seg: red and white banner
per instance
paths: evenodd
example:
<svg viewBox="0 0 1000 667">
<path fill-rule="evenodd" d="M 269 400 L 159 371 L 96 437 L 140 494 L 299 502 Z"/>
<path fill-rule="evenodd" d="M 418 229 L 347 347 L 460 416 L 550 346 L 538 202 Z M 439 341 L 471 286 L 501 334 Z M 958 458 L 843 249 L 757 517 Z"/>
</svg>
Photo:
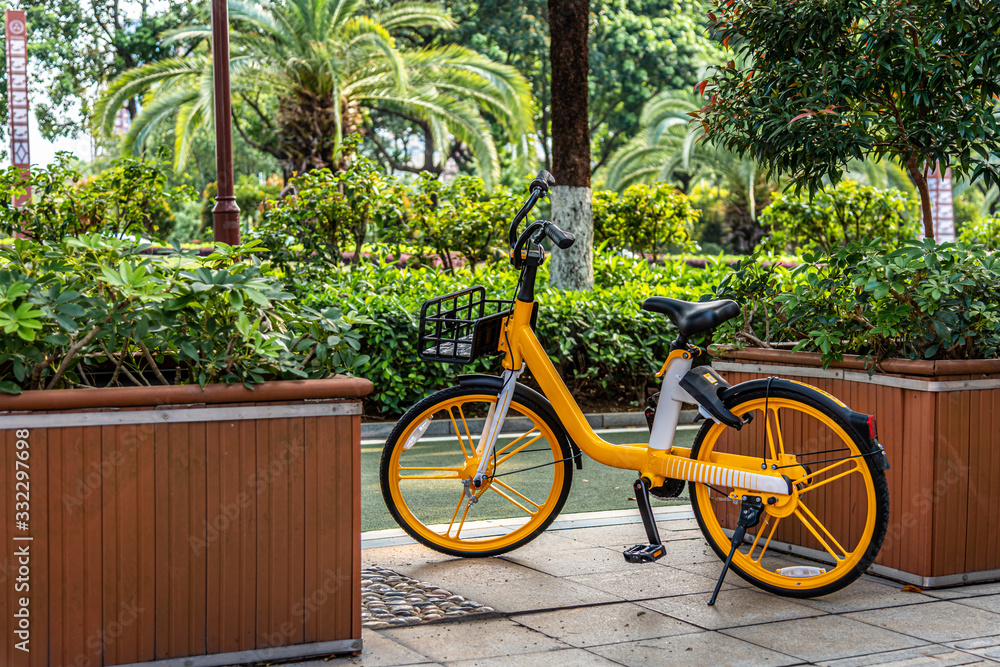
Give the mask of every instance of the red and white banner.
<svg viewBox="0 0 1000 667">
<path fill-rule="evenodd" d="M 942 175 L 940 166 L 936 164 L 933 171 L 928 170 L 925 174 L 931 202 L 935 240 L 939 243 L 946 242 L 954 242 L 956 239 L 954 219 L 952 179 L 951 169 L 947 168 Z"/>
<path fill-rule="evenodd" d="M 25 179 L 28 179 L 30 164 L 29 137 L 29 114 L 27 68 L 27 32 L 25 11 L 7 10 L 5 14 L 6 49 L 11 141 L 11 164 L 20 169 Z M 30 199 L 30 187 L 25 195 L 15 198 L 13 204 L 18 207 Z"/>
</svg>

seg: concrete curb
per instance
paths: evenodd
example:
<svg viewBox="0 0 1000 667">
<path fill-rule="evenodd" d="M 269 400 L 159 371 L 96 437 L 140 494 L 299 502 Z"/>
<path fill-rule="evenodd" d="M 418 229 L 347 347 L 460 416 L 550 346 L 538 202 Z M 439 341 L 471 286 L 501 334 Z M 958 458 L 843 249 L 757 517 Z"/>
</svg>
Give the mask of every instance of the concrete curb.
<svg viewBox="0 0 1000 667">
<path fill-rule="evenodd" d="M 645 415 L 641 412 L 624 412 L 620 413 L 598 413 L 585 415 L 592 429 L 629 428 L 646 427 Z M 396 422 L 361 423 L 361 438 L 365 440 L 388 438 Z M 426 433 L 428 435 L 454 435 L 454 430 L 451 421 L 432 421 Z M 519 418 L 506 420 L 502 432 L 525 431 L 529 426 L 527 420 Z M 682 410 L 679 423 L 684 424 L 692 424 L 699 411 L 695 410 Z M 470 431 L 477 432 L 482 429 L 484 418 L 466 420 Z"/>
</svg>

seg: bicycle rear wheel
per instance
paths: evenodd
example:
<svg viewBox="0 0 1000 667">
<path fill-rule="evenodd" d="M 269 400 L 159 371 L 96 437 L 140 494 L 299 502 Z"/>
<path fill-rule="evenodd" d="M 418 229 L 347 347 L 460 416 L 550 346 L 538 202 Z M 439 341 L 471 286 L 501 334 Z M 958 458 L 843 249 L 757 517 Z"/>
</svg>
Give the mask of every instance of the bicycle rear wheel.
<svg viewBox="0 0 1000 667">
<path fill-rule="evenodd" d="M 548 406 L 540 404 L 525 392 L 516 390 L 505 422 L 506 430 L 499 438 L 482 487 L 477 489 L 470 485 L 480 462 L 479 444 L 485 418 L 497 401 L 496 388 L 462 385 L 444 389 L 420 401 L 400 419 L 384 447 L 380 470 L 381 490 L 388 509 L 399 525 L 418 542 L 443 553 L 466 557 L 483 557 L 509 552 L 536 538 L 558 515 L 570 490 L 573 464 L 566 434 Z M 431 423 L 444 423 L 451 433 L 444 435 L 427 433 Z"/>
<path fill-rule="evenodd" d="M 776 465 L 793 483 L 793 494 L 786 499 L 766 506 L 758 526 L 748 529 L 745 542 L 734 555 L 732 569 L 745 580 L 769 592 L 791 597 L 813 597 L 829 594 L 844 587 L 862 575 L 876 558 L 887 530 L 889 503 L 886 475 L 875 467 L 869 444 L 856 437 L 846 423 L 806 393 L 784 388 L 761 389 L 736 394 L 726 406 L 736 415 L 753 414 L 753 421 L 738 431 L 709 421 L 700 430 L 690 455 L 694 460 L 715 461 L 729 453 L 754 458 L 770 470 Z M 692 504 L 699 526 L 711 546 L 723 560 L 728 554 L 739 508 L 728 496 L 741 491 L 733 487 L 692 483 Z M 789 560 L 788 554 L 816 562 Z"/>
</svg>

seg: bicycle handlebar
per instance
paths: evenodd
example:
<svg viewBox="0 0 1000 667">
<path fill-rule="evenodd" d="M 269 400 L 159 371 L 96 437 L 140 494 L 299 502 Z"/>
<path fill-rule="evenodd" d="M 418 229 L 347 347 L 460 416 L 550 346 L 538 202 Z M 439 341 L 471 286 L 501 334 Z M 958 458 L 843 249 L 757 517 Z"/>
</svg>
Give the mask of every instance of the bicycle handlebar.
<svg viewBox="0 0 1000 667">
<path fill-rule="evenodd" d="M 550 221 L 536 221 L 528 225 L 519 236 L 517 230 L 521 222 L 533 208 L 539 199 L 547 194 L 550 186 L 555 184 L 554 178 L 546 170 L 541 170 L 528 186 L 531 192 L 528 199 L 513 219 L 509 231 L 509 240 L 511 247 L 511 258 L 515 268 L 520 268 L 522 249 L 532 235 L 536 243 L 540 240 L 540 236 L 544 233 L 559 249 L 566 249 L 572 246 L 575 241 L 575 235 L 564 231 Z"/>
<path fill-rule="evenodd" d="M 512 248 L 516 245 L 518 240 L 517 229 L 521 222 L 536 204 L 539 199 L 547 194 L 551 185 L 555 185 L 555 180 L 550 173 L 544 170 L 540 170 L 535 179 L 532 180 L 529 186 L 530 194 L 529 198 L 515 216 L 510 226 L 508 235 L 509 243 Z"/>
</svg>

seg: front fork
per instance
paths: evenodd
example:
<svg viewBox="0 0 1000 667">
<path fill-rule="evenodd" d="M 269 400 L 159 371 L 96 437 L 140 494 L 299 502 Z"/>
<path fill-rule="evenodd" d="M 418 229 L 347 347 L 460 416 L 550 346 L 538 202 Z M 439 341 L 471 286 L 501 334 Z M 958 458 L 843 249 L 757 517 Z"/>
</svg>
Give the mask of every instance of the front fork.
<svg viewBox="0 0 1000 667">
<path fill-rule="evenodd" d="M 505 370 L 502 376 L 503 384 L 496 403 L 491 406 L 486 417 L 482 434 L 476 450 L 480 457 L 477 471 L 471 482 L 472 486 L 477 489 L 481 488 L 486 477 L 486 471 L 495 450 L 495 446 L 511 404 L 518 377 L 523 373 L 525 366 L 523 363 L 517 371 Z"/>
</svg>

